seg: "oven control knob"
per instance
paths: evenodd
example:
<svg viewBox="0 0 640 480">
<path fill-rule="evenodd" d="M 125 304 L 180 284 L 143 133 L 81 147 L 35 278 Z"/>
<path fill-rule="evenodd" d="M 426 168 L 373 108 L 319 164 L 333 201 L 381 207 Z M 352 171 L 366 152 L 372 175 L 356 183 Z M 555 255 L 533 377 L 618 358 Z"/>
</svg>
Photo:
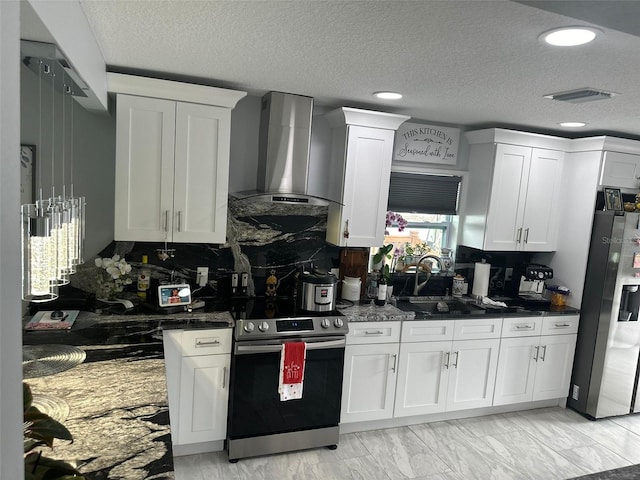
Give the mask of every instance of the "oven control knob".
<svg viewBox="0 0 640 480">
<path fill-rule="evenodd" d="M 339 318 L 338 318 L 334 320 L 334 326 L 337 328 L 342 328 L 344 324 L 343 320 Z"/>
<path fill-rule="evenodd" d="M 329 328 L 331 325 L 331 323 L 329 319 L 327 318 L 323 318 L 321 322 L 321 327 L 327 329 L 325 328 Z"/>
<path fill-rule="evenodd" d="M 253 323 L 251 322 L 247 322 L 244 327 L 244 331 L 248 333 L 249 333 L 253 332 L 255 327 Z"/>
<path fill-rule="evenodd" d="M 261 332 L 266 332 L 269 328 L 269 323 L 265 321 L 264 321 L 260 323 L 258 327 Z"/>
</svg>

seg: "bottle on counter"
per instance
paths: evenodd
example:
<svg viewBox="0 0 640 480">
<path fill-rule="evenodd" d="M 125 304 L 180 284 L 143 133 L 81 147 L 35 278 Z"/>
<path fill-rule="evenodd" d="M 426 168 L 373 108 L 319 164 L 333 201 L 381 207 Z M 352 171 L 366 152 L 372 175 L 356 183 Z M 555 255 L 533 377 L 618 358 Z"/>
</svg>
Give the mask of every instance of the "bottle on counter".
<svg viewBox="0 0 640 480">
<path fill-rule="evenodd" d="M 387 280 L 382 275 L 378 282 L 378 287 L 377 298 L 374 303 L 379 306 L 383 306 L 386 304 L 387 290 Z"/>
<path fill-rule="evenodd" d="M 147 292 L 150 287 L 151 273 L 148 267 L 148 256 L 143 254 L 142 259 L 142 265 L 138 275 L 137 284 L 137 293 L 138 297 L 142 300 L 146 300 L 147 296 Z"/>
</svg>

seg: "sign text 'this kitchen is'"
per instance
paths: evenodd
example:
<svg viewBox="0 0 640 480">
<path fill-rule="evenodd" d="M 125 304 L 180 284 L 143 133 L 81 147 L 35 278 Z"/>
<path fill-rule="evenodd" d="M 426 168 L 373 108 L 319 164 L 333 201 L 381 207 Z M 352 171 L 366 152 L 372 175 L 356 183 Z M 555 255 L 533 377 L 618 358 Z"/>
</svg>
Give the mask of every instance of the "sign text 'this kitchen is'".
<svg viewBox="0 0 640 480">
<path fill-rule="evenodd" d="M 393 159 L 408 162 L 456 165 L 460 133 L 460 129 L 431 125 L 405 122 L 399 128 L 396 133 Z"/>
</svg>

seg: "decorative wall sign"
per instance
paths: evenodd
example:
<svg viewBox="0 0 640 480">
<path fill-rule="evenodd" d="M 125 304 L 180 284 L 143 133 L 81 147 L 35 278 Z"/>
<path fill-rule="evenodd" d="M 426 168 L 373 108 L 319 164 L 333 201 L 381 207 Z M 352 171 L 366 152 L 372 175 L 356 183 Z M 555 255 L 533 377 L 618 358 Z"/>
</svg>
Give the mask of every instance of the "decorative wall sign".
<svg viewBox="0 0 640 480">
<path fill-rule="evenodd" d="M 452 165 L 456 165 L 459 142 L 460 130 L 456 128 L 405 122 L 398 129 L 395 136 L 394 153 L 393 160 L 405 161 L 421 163 L 428 163 Z"/>
</svg>

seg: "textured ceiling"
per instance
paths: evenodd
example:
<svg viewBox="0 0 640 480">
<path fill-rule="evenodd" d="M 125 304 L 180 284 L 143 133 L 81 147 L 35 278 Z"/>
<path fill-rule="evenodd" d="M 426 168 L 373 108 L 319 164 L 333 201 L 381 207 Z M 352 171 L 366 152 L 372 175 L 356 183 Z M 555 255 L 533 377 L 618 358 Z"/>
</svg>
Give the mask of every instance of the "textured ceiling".
<svg viewBox="0 0 640 480">
<path fill-rule="evenodd" d="M 80 0 L 107 63 L 112 70 L 156 72 L 168 78 L 185 78 L 213 85 L 244 90 L 256 96 L 272 90 L 308 95 L 316 98 L 316 106 L 352 106 L 377 109 L 404 114 L 426 121 L 470 127 L 501 126 L 573 136 L 608 134 L 640 139 L 640 90 L 639 86 L 640 40 L 628 26 L 638 23 L 619 21 L 630 16 L 630 9 L 640 12 L 640 2 L 568 2 L 561 14 L 551 10 L 566 2 L 533 2 L 535 6 L 503 0 L 447 1 L 369 1 L 265 0 L 166 1 Z M 542 45 L 537 38 L 545 30 L 567 25 L 598 25 L 604 33 L 590 45 L 562 49 Z M 542 95 L 585 87 L 603 89 L 621 94 L 610 100 L 572 105 L 546 99 Z M 376 101 L 370 94 L 380 90 L 400 91 L 405 96 L 400 102 Z M 563 121 L 587 121 L 587 129 L 569 130 L 557 125 Z M 568 5 L 575 3 L 582 15 L 574 15 Z M 597 11 L 606 3 L 606 18 Z M 620 3 L 620 16 L 612 15 Z"/>
</svg>

